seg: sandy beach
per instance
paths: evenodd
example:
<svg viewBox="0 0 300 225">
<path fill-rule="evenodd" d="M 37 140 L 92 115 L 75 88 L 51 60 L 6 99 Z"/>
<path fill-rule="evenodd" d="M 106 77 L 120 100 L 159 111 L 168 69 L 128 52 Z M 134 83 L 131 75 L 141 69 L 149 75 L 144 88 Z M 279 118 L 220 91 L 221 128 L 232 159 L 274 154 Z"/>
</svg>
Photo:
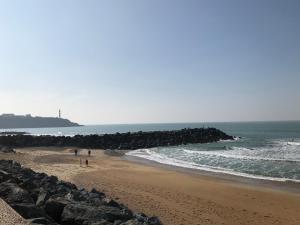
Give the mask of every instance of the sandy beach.
<svg viewBox="0 0 300 225">
<path fill-rule="evenodd" d="M 95 188 L 103 192 L 134 210 L 143 212 L 149 215 L 157 215 L 165 225 L 169 225 L 226 224 L 226 225 L 281 224 L 293 225 L 300 224 L 300 192 L 294 186 L 293 191 L 283 185 L 270 184 L 262 185 L 258 183 L 248 184 L 237 179 L 222 179 L 222 176 L 211 176 L 202 173 L 188 172 L 155 165 L 130 161 L 123 158 L 105 155 L 102 150 L 92 150 L 92 157 L 87 157 L 87 150 L 81 150 L 78 157 L 74 156 L 72 148 L 29 148 L 25 149 L 18 149 L 16 154 L 0 154 L 0 159 L 13 159 L 37 171 L 57 176 L 61 179 L 73 182 L 77 185 L 88 189 Z M 80 166 L 79 161 L 80 156 L 84 160 L 89 158 L 89 167 Z"/>
</svg>

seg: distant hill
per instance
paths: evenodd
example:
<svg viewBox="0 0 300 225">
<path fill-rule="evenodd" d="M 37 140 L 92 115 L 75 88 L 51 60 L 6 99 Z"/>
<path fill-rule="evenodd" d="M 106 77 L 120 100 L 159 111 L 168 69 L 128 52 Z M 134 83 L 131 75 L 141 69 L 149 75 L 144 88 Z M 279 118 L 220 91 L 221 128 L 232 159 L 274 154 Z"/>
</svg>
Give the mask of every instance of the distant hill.
<svg viewBox="0 0 300 225">
<path fill-rule="evenodd" d="M 17 128 L 35 128 L 56 127 L 67 127 L 80 126 L 79 124 L 75 123 L 72 122 L 67 119 L 60 118 L 56 117 L 33 117 L 29 114 L 24 116 L 24 115 L 5 114 L 1 114 L 3 115 L 0 115 L 0 129 Z"/>
</svg>

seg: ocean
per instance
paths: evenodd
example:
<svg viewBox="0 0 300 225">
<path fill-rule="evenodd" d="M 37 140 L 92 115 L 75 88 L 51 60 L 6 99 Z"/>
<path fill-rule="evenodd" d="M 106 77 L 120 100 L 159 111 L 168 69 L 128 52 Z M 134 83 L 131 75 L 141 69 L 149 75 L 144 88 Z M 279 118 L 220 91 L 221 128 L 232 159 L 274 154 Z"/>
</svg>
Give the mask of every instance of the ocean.
<svg viewBox="0 0 300 225">
<path fill-rule="evenodd" d="M 14 131 L 24 131 L 34 135 L 39 135 L 43 134 L 52 135 L 63 135 L 72 136 L 78 134 L 86 135 L 89 134 L 102 134 L 106 133 L 166 130 L 170 130 L 188 128 L 215 127 L 231 135 L 240 137 L 233 141 L 220 141 L 216 143 L 202 144 L 196 144 L 135 150 L 128 153 L 128 155 L 142 158 L 164 164 L 172 165 L 181 167 L 234 175 L 259 179 L 300 182 L 300 121 L 292 121 L 288 122 L 250 122 L 216 123 L 194 123 L 162 124 L 145 124 L 111 125 L 98 125 L 77 127 L 59 128 L 11 129 Z M 8 128 L 4 131 L 11 131 Z"/>
</svg>

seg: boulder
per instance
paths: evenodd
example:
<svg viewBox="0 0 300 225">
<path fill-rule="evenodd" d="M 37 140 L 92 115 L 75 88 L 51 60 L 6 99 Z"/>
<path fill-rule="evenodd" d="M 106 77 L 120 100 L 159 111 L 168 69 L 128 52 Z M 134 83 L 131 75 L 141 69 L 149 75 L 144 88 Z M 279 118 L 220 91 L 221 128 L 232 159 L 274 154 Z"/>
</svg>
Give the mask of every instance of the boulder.
<svg viewBox="0 0 300 225">
<path fill-rule="evenodd" d="M 104 204 L 105 205 L 114 207 L 121 208 L 120 204 L 112 199 L 111 199 L 107 197 L 106 197 L 102 199 L 102 201 Z"/>
<path fill-rule="evenodd" d="M 17 211 L 20 215 L 26 219 L 42 217 L 46 217 L 46 214 L 44 210 L 36 206 L 35 204 L 31 203 L 15 203 L 17 204 L 12 204 L 11 207 Z"/>
<path fill-rule="evenodd" d="M 28 223 L 34 225 L 34 224 L 38 224 L 53 225 L 60 225 L 44 217 L 38 217 L 40 218 L 27 219 L 27 221 Z"/>
<path fill-rule="evenodd" d="M 22 188 L 27 190 L 31 190 L 36 188 L 39 187 L 38 181 L 32 176 L 33 177 L 23 179 L 21 183 L 18 185 Z"/>
<path fill-rule="evenodd" d="M 11 178 L 10 174 L 3 170 L 0 170 L 0 183 L 1 183 Z"/>
<path fill-rule="evenodd" d="M 105 220 L 101 220 L 99 221 L 90 223 L 86 223 L 86 224 L 93 225 L 117 225 L 119 224 L 109 222 Z"/>
<path fill-rule="evenodd" d="M 51 194 L 58 194 L 58 193 L 62 194 L 57 188 L 57 184 L 56 184 L 58 180 L 58 178 L 54 176 L 47 176 L 43 178 L 40 182 L 40 186 L 44 188 L 46 190 Z"/>
<path fill-rule="evenodd" d="M 134 220 L 129 220 L 124 223 L 119 224 L 121 225 L 145 225 L 145 223 L 141 222 L 136 219 L 132 219 Z"/>
<path fill-rule="evenodd" d="M 104 199 L 106 198 L 104 193 L 98 191 L 93 188 L 88 194 L 89 194 L 89 202 L 91 202 L 98 205 L 101 204 L 99 205 L 105 204 L 103 200 Z"/>
<path fill-rule="evenodd" d="M 57 185 L 60 187 L 64 187 L 66 189 L 73 190 L 77 190 L 77 189 L 76 185 L 69 182 L 67 182 L 59 180 L 58 182 L 57 180 Z"/>
<path fill-rule="evenodd" d="M 55 176 L 45 176 L 41 181 L 41 185 L 56 185 L 58 181 L 58 178 Z"/>
<path fill-rule="evenodd" d="M 108 206 L 99 206 L 98 209 L 99 211 L 103 212 L 105 216 L 103 217 L 107 220 L 112 222 L 116 220 L 126 221 L 132 218 L 133 217 L 133 213 L 129 210 L 125 208 L 120 208 Z"/>
<path fill-rule="evenodd" d="M 41 206 L 45 204 L 45 203 L 48 199 L 49 198 L 49 194 L 46 190 L 42 189 L 41 189 L 39 193 L 37 198 L 36 203 L 37 206 Z"/>
<path fill-rule="evenodd" d="M 146 219 L 146 224 L 149 225 L 162 225 L 162 224 L 158 218 L 156 217 L 151 217 Z"/>
<path fill-rule="evenodd" d="M 84 189 L 79 189 L 81 190 L 76 190 L 72 192 L 72 199 L 76 201 L 87 201 L 89 199 L 89 195 L 88 191 L 87 191 Z"/>
<path fill-rule="evenodd" d="M 8 183 L 8 181 L 0 183 L 0 197 L 5 200 L 8 204 L 21 203 L 34 203 L 34 202 L 29 193 L 29 192 L 21 188 L 15 183 Z"/>
<path fill-rule="evenodd" d="M 136 224 L 134 223 L 140 224 L 138 223 L 145 225 L 162 225 L 162 224 L 158 218 L 156 217 L 147 217 L 145 214 L 141 213 L 135 213 L 134 215 L 135 219 L 128 224 Z M 127 225 L 126 222 L 125 224 Z"/>
<path fill-rule="evenodd" d="M 59 197 L 54 199 L 52 198 L 48 199 L 45 204 L 45 206 L 44 208 L 47 214 L 57 222 L 60 222 L 61 220 L 61 216 L 63 211 L 66 206 L 66 205 L 70 203 L 71 202 L 63 198 Z"/>
<path fill-rule="evenodd" d="M 61 216 L 61 220 L 62 224 L 65 224 L 70 225 L 68 224 L 80 225 L 84 223 L 85 222 L 91 223 L 95 223 L 102 220 L 105 220 L 109 222 L 113 222 L 117 220 L 126 221 L 132 217 L 132 215 L 130 211 L 126 210 L 125 209 L 121 210 L 117 208 L 105 206 L 95 207 L 82 203 L 72 203 L 74 204 L 70 204 L 65 207 Z"/>
<path fill-rule="evenodd" d="M 40 188 L 34 188 L 36 189 L 29 190 L 29 192 L 34 202 L 36 202 L 40 193 Z"/>
<path fill-rule="evenodd" d="M 100 211 L 94 208 L 95 207 L 90 207 L 90 206 L 78 203 L 73 203 L 75 204 L 70 204 L 65 207 L 64 207 L 63 211 L 61 215 L 61 223 L 67 225 L 80 225 L 84 223 L 82 222 L 89 222 L 87 221 L 95 222 L 100 221 L 104 219 L 103 213 L 99 212 Z"/>
<path fill-rule="evenodd" d="M 96 194 L 100 197 L 105 196 L 105 194 L 96 190 L 97 189 L 91 188 L 93 189 L 89 192 L 95 194 Z"/>
</svg>

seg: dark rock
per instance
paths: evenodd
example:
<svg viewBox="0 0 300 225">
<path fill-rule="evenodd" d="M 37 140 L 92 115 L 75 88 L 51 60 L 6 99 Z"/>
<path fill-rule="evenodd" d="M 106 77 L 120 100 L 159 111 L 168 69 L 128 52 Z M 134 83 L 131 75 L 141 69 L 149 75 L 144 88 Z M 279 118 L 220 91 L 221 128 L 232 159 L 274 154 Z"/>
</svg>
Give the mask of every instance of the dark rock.
<svg viewBox="0 0 300 225">
<path fill-rule="evenodd" d="M 8 181 L 0 183 L 0 197 L 4 199 L 8 204 L 21 203 L 34 203 L 34 202 L 29 193 L 29 192 L 19 187 L 17 184 L 13 183 L 8 183 Z"/>
<path fill-rule="evenodd" d="M 38 224 L 53 225 L 58 225 L 58 224 L 44 217 L 40 217 L 40 218 L 27 219 L 27 223 L 28 222 L 31 224 Z"/>
<path fill-rule="evenodd" d="M 119 225 L 123 222 L 120 220 L 116 220 L 115 222 L 114 220 L 114 225 Z"/>
<path fill-rule="evenodd" d="M 95 222 L 100 221 L 104 219 L 103 213 L 96 209 L 87 205 L 85 205 L 76 203 L 74 204 L 70 204 L 65 207 L 61 216 L 61 223 L 67 225 L 79 225 L 83 224 L 84 221 L 91 221 Z"/>
<path fill-rule="evenodd" d="M 60 197 L 55 199 L 50 198 L 50 199 L 46 201 L 45 206 L 45 210 L 47 214 L 57 222 L 60 222 L 62 213 L 67 204 L 70 204 L 70 201 L 66 200 L 67 199 L 61 198 Z"/>
<path fill-rule="evenodd" d="M 135 219 L 132 220 L 129 220 L 124 223 L 119 224 L 121 225 L 144 225 L 146 224 Z"/>
<path fill-rule="evenodd" d="M 90 196 L 89 192 L 84 189 L 79 189 L 81 190 L 74 190 L 66 195 L 65 194 L 65 198 L 70 199 L 68 200 L 81 201 L 79 202 L 83 201 L 86 201 L 90 200 Z"/>
<path fill-rule="evenodd" d="M 37 181 L 38 179 L 40 183 L 42 179 L 48 176 L 46 175 L 48 174 L 42 173 L 36 173 L 35 172 L 34 177 Z"/>
<path fill-rule="evenodd" d="M 45 217 L 46 215 L 45 211 L 42 209 L 38 207 L 34 204 L 30 203 L 15 203 L 17 204 L 12 204 L 11 207 L 17 211 L 20 215 L 26 219 L 42 217 Z"/>
<path fill-rule="evenodd" d="M 32 177 L 25 179 L 18 185 L 22 188 L 28 190 L 37 188 L 39 186 L 37 182 L 36 181 L 33 177 Z"/>
<path fill-rule="evenodd" d="M 131 212 L 130 212 L 125 209 L 120 210 L 120 209 L 112 207 L 107 206 L 93 207 L 86 204 L 80 204 L 76 203 L 74 204 L 70 204 L 65 207 L 61 216 L 61 222 L 68 225 L 70 224 L 79 225 L 83 223 L 83 221 L 89 221 L 94 223 L 98 221 L 105 220 L 110 221 L 108 222 L 113 222 L 117 220 L 125 221 L 131 218 L 132 216 Z"/>
<path fill-rule="evenodd" d="M 93 188 L 90 192 L 91 193 L 96 194 L 100 197 L 98 198 L 105 196 L 105 194 L 101 192 L 100 192 Z"/>
<path fill-rule="evenodd" d="M 136 213 L 135 215 L 134 213 L 135 220 L 131 222 L 134 224 L 137 222 L 142 223 L 140 224 L 155 225 L 162 225 L 162 224 L 158 218 L 156 217 L 147 217 L 145 214 L 141 213 Z"/>
<path fill-rule="evenodd" d="M 36 202 L 40 193 L 40 189 L 38 188 L 34 188 L 36 189 L 29 190 L 30 195 L 34 202 Z"/>
<path fill-rule="evenodd" d="M 58 183 L 58 178 L 55 176 L 45 176 L 41 181 L 41 185 L 45 184 L 49 184 L 56 185 L 57 181 Z"/>
<path fill-rule="evenodd" d="M 77 189 L 76 185 L 69 182 L 67 182 L 59 180 L 58 182 L 57 180 L 57 185 L 65 188 L 71 190 L 77 190 Z"/>
<path fill-rule="evenodd" d="M 27 219 L 33 224 L 42 224 L 55 225 L 59 224 L 66 225 L 119 225 L 123 224 L 130 225 L 162 225 L 156 217 L 150 218 L 143 214 L 134 214 L 123 205 L 105 196 L 105 194 L 94 189 L 89 192 L 83 188 L 79 189 L 72 183 L 62 181 L 58 181 L 57 177 L 47 175 L 43 173 L 37 173 L 29 169 L 21 167 L 21 165 L 12 161 L 0 160 L 0 197 L 4 199 L 13 208 L 22 216 Z"/>
<path fill-rule="evenodd" d="M 102 200 L 105 205 L 114 207 L 121 208 L 120 204 L 117 202 L 109 198 L 106 197 L 102 199 Z"/>
<path fill-rule="evenodd" d="M 128 220 L 133 217 L 133 213 L 129 210 L 125 208 L 121 208 L 121 209 L 116 207 L 106 206 L 99 206 L 98 209 L 99 210 L 105 214 L 105 219 L 112 222 L 116 220 L 122 220 L 120 221 Z"/>
<path fill-rule="evenodd" d="M 93 225 L 117 225 L 119 224 L 109 222 L 105 220 L 100 220 L 100 221 L 89 223 L 86 224 Z M 84 223 L 83 225 L 85 225 Z"/>
<path fill-rule="evenodd" d="M 46 201 L 47 201 L 49 197 L 49 193 L 47 191 L 43 189 L 41 189 L 41 191 L 39 193 L 38 197 L 36 201 L 36 205 L 39 206 L 40 206 L 44 205 Z"/>
<path fill-rule="evenodd" d="M 23 135 L 9 136 L 0 136 L 0 143 L 4 145 L 11 145 L 13 142 L 13 147 L 60 146 L 73 146 L 85 148 L 132 150 L 142 148 L 146 148 L 164 146 L 170 146 L 186 144 L 203 143 L 215 142 L 221 140 L 233 140 L 234 138 L 215 128 L 195 128 L 193 129 L 186 129 L 171 131 L 156 131 L 146 132 L 106 134 L 104 135 L 75 135 L 74 137 L 58 136 L 33 136 L 29 135 L 21 136 Z M 105 153 L 118 156 L 123 154 L 121 151 L 110 150 Z"/>
<path fill-rule="evenodd" d="M 162 225 L 162 224 L 158 218 L 156 217 L 151 217 L 146 219 L 146 224 L 149 225 Z"/>
<path fill-rule="evenodd" d="M 8 174 L 10 173 L 5 172 L 7 171 L 0 170 L 0 183 L 6 181 L 12 177 Z"/>
</svg>

